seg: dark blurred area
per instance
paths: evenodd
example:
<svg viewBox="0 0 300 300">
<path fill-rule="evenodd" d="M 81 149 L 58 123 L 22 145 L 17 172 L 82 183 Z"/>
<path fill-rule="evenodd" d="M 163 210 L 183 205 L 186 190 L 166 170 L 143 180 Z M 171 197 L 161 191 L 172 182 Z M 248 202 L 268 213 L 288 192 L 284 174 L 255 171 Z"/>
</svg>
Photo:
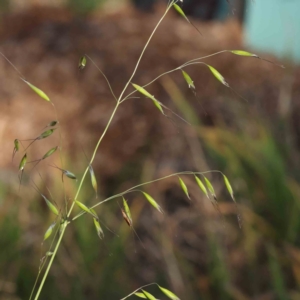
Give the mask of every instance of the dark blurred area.
<svg viewBox="0 0 300 300">
<path fill-rule="evenodd" d="M 224 0 L 185 0 L 178 3 L 183 10 L 186 15 L 194 17 L 199 19 L 209 21 L 207 20 L 222 19 L 228 17 L 228 15 L 233 14 L 238 18 L 242 20 L 244 16 L 245 4 L 245 0 L 230 0 L 232 1 Z M 154 12 L 155 6 L 159 3 L 165 3 L 169 2 L 165 0 L 132 0 L 133 4 L 139 9 L 145 12 Z"/>
<path fill-rule="evenodd" d="M 197 0 L 199 1 L 191 0 L 187 0 L 182 2 L 181 6 L 184 11 L 186 15 L 190 15 L 196 17 L 206 20 L 208 20 L 212 19 L 219 6 L 219 0 L 209 0 L 211 1 L 203 0 Z M 157 2 L 157 0 L 151 0 L 147 1 L 143 0 L 132 0 L 135 6 L 140 9 L 147 12 L 148 11 L 153 11 L 154 7 L 154 6 Z M 164 2 L 167 3 L 167 1 Z"/>
<path fill-rule="evenodd" d="M 195 183 L 193 176 L 182 176 L 189 190 L 191 201 L 186 199 L 176 176 L 147 186 L 145 190 L 163 207 L 165 214 L 161 215 L 145 201 L 140 191 L 126 195 L 130 207 L 135 229 L 142 243 L 124 221 L 120 210 L 121 198 L 96 207 L 106 236 L 104 240 L 98 240 L 91 217 L 83 216 L 70 224 L 41 295 L 41 299 L 120 299 L 146 283 L 156 282 L 176 293 L 181 299 L 196 300 L 202 299 L 247 300 L 300 299 L 300 218 L 300 178 L 299 67 L 286 60 L 284 69 L 262 60 L 224 53 L 208 58 L 205 62 L 215 67 L 242 98 L 216 80 L 205 65 L 190 66 L 185 69 L 195 82 L 196 98 L 179 72 L 169 74 L 146 88 L 153 96 L 192 125 L 188 125 L 172 113 L 166 119 L 147 98 L 129 99 L 122 104 L 101 145 L 93 165 L 99 186 L 97 199 L 87 176 L 79 199 L 89 206 L 138 184 L 185 170 L 199 171 L 218 170 L 226 174 L 232 185 L 243 222 L 242 230 L 238 227 L 236 207 L 226 189 L 221 174 L 207 173 L 217 192 L 219 211 L 214 208 Z M 16 2 L 1 13 L 0 51 L 14 64 L 27 80 L 47 93 L 56 106 L 62 135 L 58 130 L 48 139 L 37 141 L 27 151 L 30 161 L 40 158 L 52 147 L 62 144 L 62 160 L 66 168 L 81 178 L 96 143 L 107 123 L 115 103 L 104 79 L 94 63 L 106 74 L 116 95 L 120 94 L 132 72 L 141 50 L 158 21 L 165 4 L 163 0 L 154 5 L 152 13 L 146 14 L 133 8 L 131 3 L 92 1 L 82 11 L 78 0 L 76 10 L 57 1 L 52 7 L 33 1 L 30 8 L 18 10 Z M 25 169 L 19 193 L 18 166 L 23 153 L 17 153 L 12 163 L 13 142 L 15 138 L 24 140 L 36 137 L 56 115 L 51 105 L 37 96 L 20 80 L 19 75 L 6 60 L 0 59 L 0 115 L 1 151 L 0 198 L 0 299 L 28 299 L 38 273 L 40 263 L 50 246 L 50 240 L 42 243 L 45 232 L 54 219 L 41 197 L 32 187 L 34 181 L 45 194 L 63 208 L 65 199 L 73 200 L 79 182 L 66 179 L 62 185 L 60 172 L 48 165 L 62 166 L 59 152 L 40 163 L 35 170 Z M 237 14 L 230 14 L 224 23 L 212 19 L 215 14 L 213 1 L 194 2 L 183 0 L 191 17 L 199 6 L 201 20 L 192 19 L 203 36 L 174 12 L 168 15 L 151 42 L 132 82 L 144 85 L 162 73 L 174 68 L 189 60 L 227 49 L 243 49 L 243 30 Z M 78 60 L 85 52 L 90 57 L 84 70 L 78 71 Z M 154 286 L 149 291 L 159 299 L 166 299 Z M 277 63 L 276 57 L 266 54 L 259 55 Z M 227 8 L 230 13 L 236 7 L 232 2 Z"/>
</svg>

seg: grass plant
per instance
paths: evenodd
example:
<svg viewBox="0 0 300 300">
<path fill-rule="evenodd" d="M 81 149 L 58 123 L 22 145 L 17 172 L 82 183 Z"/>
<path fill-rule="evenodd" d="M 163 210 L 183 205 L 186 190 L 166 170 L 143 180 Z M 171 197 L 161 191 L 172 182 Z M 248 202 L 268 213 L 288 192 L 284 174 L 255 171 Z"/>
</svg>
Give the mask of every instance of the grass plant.
<svg viewBox="0 0 300 300">
<path fill-rule="evenodd" d="M 98 189 L 97 181 L 93 166 L 94 159 L 100 151 L 100 146 L 105 136 L 109 133 L 109 129 L 120 107 L 126 104 L 126 100 L 133 97 L 142 98 L 149 98 L 161 114 L 175 123 L 174 118 L 190 123 L 172 110 L 150 93 L 148 87 L 159 79 L 174 72 L 179 72 L 193 94 L 197 97 L 197 89 L 192 78 L 187 72 L 185 68 L 189 66 L 196 66 L 205 67 L 216 80 L 231 90 L 241 98 L 245 100 L 226 80 L 219 71 L 212 66 L 205 63 L 204 59 L 227 52 L 235 55 L 264 60 L 257 55 L 243 50 L 224 50 L 207 56 L 195 58 L 184 63 L 174 69 L 164 72 L 146 84 L 142 85 L 137 84 L 138 80 L 134 78 L 145 52 L 149 46 L 152 38 L 170 10 L 174 9 L 189 23 L 196 29 L 196 33 L 200 39 L 202 34 L 196 26 L 189 20 L 180 6 L 181 0 L 169 0 L 166 9 L 150 35 L 142 50 L 131 75 L 118 98 L 115 94 L 109 80 L 88 54 L 86 54 L 80 58 L 78 67 L 81 72 L 89 61 L 95 65 L 104 77 L 115 101 L 115 104 L 107 123 L 96 144 L 83 173 L 80 177 L 71 170 L 65 170 L 62 158 L 62 135 L 56 106 L 50 96 L 27 80 L 5 56 L 1 54 L 16 70 L 25 84 L 42 99 L 46 101 L 44 105 L 52 105 L 54 112 L 54 121 L 46 124 L 41 134 L 29 140 L 23 140 L 15 139 L 12 159 L 20 152 L 22 157 L 19 164 L 20 180 L 20 190 L 22 183 L 24 172 L 32 173 L 37 164 L 59 153 L 61 162 L 61 166 L 50 165 L 61 172 L 62 183 L 68 180 L 73 180 L 78 185 L 75 194 L 70 200 L 65 194 L 63 205 L 58 201 L 54 201 L 42 194 L 37 186 L 33 183 L 34 188 L 44 200 L 48 208 L 55 217 L 44 234 L 44 243 L 52 238 L 49 248 L 42 256 L 38 274 L 29 299 L 37 300 L 42 298 L 41 294 L 46 283 L 47 278 L 59 250 L 67 228 L 80 218 L 85 217 L 89 218 L 94 225 L 99 239 L 104 239 L 103 224 L 97 214 L 96 208 L 109 202 L 121 200 L 123 205 L 121 209 L 124 220 L 138 237 L 133 225 L 133 215 L 127 202 L 125 196 L 134 193 L 141 194 L 145 200 L 155 209 L 157 213 L 164 214 L 162 206 L 148 193 L 144 189 L 148 185 L 172 178 L 177 178 L 178 185 L 189 201 L 193 201 L 186 178 L 192 178 L 198 186 L 201 193 L 210 200 L 214 207 L 219 211 L 217 194 L 211 181 L 207 178 L 209 173 L 218 173 L 235 205 L 239 227 L 243 226 L 233 189 L 227 176 L 222 172 L 217 170 L 203 171 L 186 171 L 173 173 L 163 177 L 141 183 L 102 200 L 98 200 L 91 205 L 84 202 L 83 184 L 89 173 L 92 187 L 97 199 Z M 28 148 L 33 146 L 39 141 L 47 138 L 58 132 L 60 139 L 60 143 L 51 148 L 41 158 L 28 161 Z M 175 300 L 180 298 L 172 292 L 156 283 L 151 283 L 141 287 L 122 299 L 124 300 L 133 295 L 142 298 L 151 300 L 156 299 L 146 288 L 151 285 L 156 285 L 159 291 L 170 299 Z M 35 162 L 34 167 L 29 171 L 28 164 Z M 74 208 L 80 209 L 80 213 L 74 214 Z M 24 148 L 23 143 L 29 141 L 28 145 Z M 274 260 L 269 263 L 275 268 Z M 20 148 L 20 142 L 23 147 L 22 151 Z M 133 87 L 132 91 L 127 90 Z"/>
</svg>

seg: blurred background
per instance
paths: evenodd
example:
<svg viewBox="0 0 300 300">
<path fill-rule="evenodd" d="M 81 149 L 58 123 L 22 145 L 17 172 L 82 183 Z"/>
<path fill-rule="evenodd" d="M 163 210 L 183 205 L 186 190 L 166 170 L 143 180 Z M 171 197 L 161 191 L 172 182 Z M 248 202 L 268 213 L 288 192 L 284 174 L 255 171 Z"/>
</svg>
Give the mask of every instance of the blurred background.
<svg viewBox="0 0 300 300">
<path fill-rule="evenodd" d="M 222 74 L 230 85 L 243 99 L 216 80 L 205 66 L 190 66 L 185 69 L 194 81 L 197 96 L 189 89 L 180 72 L 164 76 L 146 89 L 160 101 L 192 125 L 188 125 L 172 114 L 167 119 L 145 98 L 127 100 L 120 107 L 93 164 L 98 183 L 97 199 L 88 176 L 79 197 L 80 202 L 91 205 L 140 183 L 185 170 L 198 171 L 219 170 L 225 173 L 231 182 L 243 222 L 242 229 L 238 227 L 236 209 L 219 173 L 207 174 L 217 192 L 220 214 L 195 184 L 193 176 L 182 176 L 190 192 L 191 201 L 186 198 L 176 177 L 148 185 L 144 189 L 164 208 L 165 215 L 161 215 L 137 192 L 126 197 L 130 206 L 135 229 L 142 243 L 123 220 L 120 208 L 121 198 L 96 207 L 106 236 L 104 240 L 98 239 L 91 216 L 83 216 L 70 224 L 42 292 L 41 299 L 121 299 L 138 287 L 155 281 L 171 290 L 182 299 L 232 299 L 243 300 L 300 299 L 300 184 L 299 66 L 299 1 L 264 0 L 200 1 L 184 0 L 182 7 L 202 36 L 172 9 L 150 43 L 133 82 L 142 86 L 162 73 L 178 66 L 189 60 L 227 49 L 243 49 L 254 52 L 267 59 L 285 65 L 285 69 L 261 60 L 224 53 L 204 60 Z M 45 196 L 64 209 L 65 199 L 72 201 L 79 183 L 65 177 L 62 184 L 61 172 L 49 165 L 63 166 L 81 178 L 96 143 L 106 124 L 114 106 L 114 100 L 99 70 L 88 58 L 85 70 L 78 71 L 78 60 L 85 53 L 102 69 L 110 81 L 115 94 L 119 95 L 130 76 L 143 46 L 166 7 L 165 0 L 84 0 L 1 0 L 0 51 L 13 63 L 24 78 L 44 91 L 55 104 L 60 126 L 50 138 L 36 141 L 27 151 L 29 161 L 39 159 L 51 148 L 62 144 L 61 158 L 58 152 L 32 169 L 32 163 L 26 166 L 19 191 L 18 167 L 23 154 L 22 148 L 12 160 L 14 139 L 26 140 L 38 137 L 49 122 L 56 119 L 56 112 L 50 104 L 40 98 L 20 80 L 20 74 L 2 57 L 0 61 L 0 113 L 1 155 L 0 166 L 0 299 L 28 299 L 38 273 L 40 262 L 50 247 L 51 238 L 42 244 L 44 233 L 55 218 L 33 186 L 34 182 Z M 147 290 L 160 299 L 166 299 L 154 286 Z"/>
</svg>

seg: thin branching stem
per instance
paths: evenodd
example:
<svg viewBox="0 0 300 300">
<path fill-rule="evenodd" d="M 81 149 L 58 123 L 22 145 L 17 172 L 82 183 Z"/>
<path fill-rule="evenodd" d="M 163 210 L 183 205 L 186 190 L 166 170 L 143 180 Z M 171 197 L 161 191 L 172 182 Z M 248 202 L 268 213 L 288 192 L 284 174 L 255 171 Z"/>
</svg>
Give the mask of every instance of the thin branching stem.
<svg viewBox="0 0 300 300">
<path fill-rule="evenodd" d="M 223 50 L 212 54 L 197 58 L 193 59 L 189 61 L 188 61 L 181 66 L 181 68 L 185 67 L 186 66 L 191 64 L 189 63 L 195 62 L 199 60 L 201 60 L 212 57 L 218 55 L 222 53 L 229 52 L 229 50 Z"/>
<path fill-rule="evenodd" d="M 55 257 L 58 249 L 60 245 L 62 239 L 66 228 L 67 227 L 67 223 L 66 221 L 60 226 L 62 226 L 60 234 L 57 242 L 52 255 L 50 259 L 49 263 L 43 277 L 38 289 L 38 290 L 34 299 L 36 300 L 38 299 L 44 285 L 46 279 Z"/>
<path fill-rule="evenodd" d="M 225 52 L 231 52 L 228 50 L 224 50 L 212 54 L 194 59 L 191 60 L 186 62 L 180 66 L 171 70 L 165 72 L 159 75 L 148 83 L 142 86 L 144 88 L 150 85 L 159 79 L 164 76 L 180 70 L 185 67 L 195 64 L 200 63 L 199 60 L 201 60 L 214 56 L 218 55 Z M 121 103 L 125 101 L 133 94 L 137 92 L 138 91 L 134 90 L 121 100 Z"/>
<path fill-rule="evenodd" d="M 140 287 L 131 293 L 129 294 L 125 297 L 119 300 L 124 300 L 135 294 L 135 293 L 144 288 L 152 285 L 157 285 L 157 286 L 159 285 L 155 282 L 149 284 L 147 284 L 143 286 Z"/>
<path fill-rule="evenodd" d="M 166 75 L 174 72 L 180 69 L 180 67 L 177 67 L 177 68 L 170 70 L 161 74 L 154 79 L 148 83 L 144 85 L 143 84 L 143 88 L 144 88 L 150 85 L 156 81 L 160 78 Z M 125 101 L 133 94 L 137 92 L 137 90 L 134 90 L 121 100 L 121 103 Z"/>
<path fill-rule="evenodd" d="M 216 173 L 223 174 L 221 171 L 217 170 L 210 170 L 208 171 L 200 172 L 184 171 L 175 173 L 162 177 L 146 182 L 139 184 L 128 189 L 122 192 L 109 197 L 101 201 L 90 207 L 92 209 L 107 202 L 116 198 L 124 196 L 124 195 L 133 192 L 137 192 L 135 191 L 141 192 L 141 190 L 137 190 L 137 188 L 141 187 L 157 182 L 173 177 L 175 177 L 179 175 L 202 175 L 210 173 Z M 84 214 L 86 214 L 87 213 L 83 211 L 71 219 L 74 221 Z"/>
<path fill-rule="evenodd" d="M 21 77 L 22 80 L 25 80 L 25 78 L 22 74 L 10 60 L 1 52 L 0 53 L 0 54 L 13 68 Z"/>
<path fill-rule="evenodd" d="M 62 153 L 63 146 L 62 143 L 62 132 L 59 119 L 58 117 L 58 113 L 55 105 L 52 101 L 51 103 L 52 105 L 54 110 L 56 122 L 57 120 L 59 125 L 58 127 L 59 137 L 59 152 L 60 162 L 63 169 L 64 167 Z M 63 193 L 64 195 L 65 209 L 67 213 L 67 199 L 65 187 L 63 181 L 62 183 Z"/>
<path fill-rule="evenodd" d="M 46 265 L 48 256 L 47 255 L 41 264 L 40 263 L 38 274 L 37 276 L 33 287 L 31 293 L 29 300 L 31 300 L 36 286 L 39 278 L 45 265 Z M 59 231 L 59 225 L 56 230 L 55 234 L 53 238 L 50 246 L 48 252 L 50 252 L 52 248 L 56 237 Z"/>
<path fill-rule="evenodd" d="M 159 21 L 152 32 L 141 53 L 136 65 L 132 74 L 125 86 L 119 97 L 119 102 L 121 102 L 122 97 L 129 85 L 134 76 L 135 75 L 141 60 L 151 40 L 157 29 L 161 23 L 172 6 L 174 2 L 175 1 L 172 1 Z"/>
<path fill-rule="evenodd" d="M 157 29 L 163 20 L 170 9 L 172 5 L 175 1 L 172 1 L 159 21 L 152 32 L 145 45 L 137 62 L 133 72 L 131 76 L 125 86 L 119 97 L 115 107 L 105 128 L 96 145 L 92 156 L 90 162 L 87 167 L 82 177 L 78 187 L 77 191 L 67 215 L 69 217 L 74 207 L 76 201 L 82 188 L 83 182 L 89 169 L 89 167 L 93 162 L 99 147 L 112 121 L 121 102 L 122 97 L 134 76 L 135 75 L 141 60 L 151 40 Z M 47 277 L 50 269 L 52 265 L 58 249 L 62 240 L 64 233 L 69 222 L 65 221 L 61 226 L 61 230 L 60 235 L 48 265 L 41 282 L 38 290 L 34 299 L 38 300 L 44 284 Z"/>
<path fill-rule="evenodd" d="M 111 85 L 107 77 L 104 73 L 93 60 L 89 55 L 85 54 L 86 56 L 93 64 L 102 75 L 105 79 L 107 83 L 111 93 L 115 100 L 118 101 L 118 100 L 114 93 Z"/>
</svg>

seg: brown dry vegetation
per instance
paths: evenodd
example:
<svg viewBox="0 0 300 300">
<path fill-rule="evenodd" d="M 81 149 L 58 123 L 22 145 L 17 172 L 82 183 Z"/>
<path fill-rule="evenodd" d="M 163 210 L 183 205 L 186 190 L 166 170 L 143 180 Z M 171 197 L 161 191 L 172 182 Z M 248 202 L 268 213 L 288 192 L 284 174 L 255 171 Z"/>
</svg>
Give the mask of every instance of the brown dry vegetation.
<svg viewBox="0 0 300 300">
<path fill-rule="evenodd" d="M 37 9 L 27 13 L 4 18 L 2 28 L 1 40 L 2 50 L 24 75 L 28 81 L 33 83 L 49 93 L 59 112 L 62 126 L 76 132 L 76 135 L 66 134 L 64 143 L 67 149 L 74 146 L 74 141 L 79 139 L 82 145 L 92 145 L 106 122 L 113 105 L 113 100 L 101 75 L 90 63 L 87 69 L 80 75 L 77 70 L 78 57 L 85 53 L 91 56 L 108 77 L 117 95 L 128 78 L 136 60 L 146 40 L 158 19 L 158 15 L 151 16 L 132 11 L 126 11 L 106 16 L 96 16 L 87 20 L 79 19 L 67 12 L 53 9 Z M 163 24 L 147 51 L 135 80 L 139 84 L 146 83 L 164 71 L 176 67 L 186 60 L 230 47 L 240 47 L 240 29 L 236 23 L 231 22 L 226 25 L 216 24 L 210 26 L 199 24 L 205 34 L 204 38 L 198 37 L 193 29 L 177 18 L 170 16 Z M 129 101 L 119 114 L 102 149 L 103 162 L 110 161 L 112 165 L 105 171 L 115 173 L 125 159 L 129 159 L 136 151 L 146 143 L 145 139 L 156 130 L 163 129 L 166 125 L 155 125 L 159 122 L 169 123 L 157 116 L 155 123 L 153 118 L 154 110 L 148 115 L 146 101 Z M 53 114 L 45 104 L 33 99 L 31 91 L 19 81 L 16 73 L 3 59 L 1 63 L 2 75 L 6 80 L 1 90 L 5 103 L 2 110 L 10 120 L 3 121 L 10 129 L 5 131 L 5 140 L 10 140 L 9 144 L 4 143 L 5 153 L 9 153 L 12 138 L 34 132 L 53 118 Z M 199 95 L 205 99 L 217 86 L 210 80 L 208 72 L 203 68 L 194 68 L 190 71 L 199 87 Z M 226 60 L 217 58 L 213 61 L 222 73 L 235 59 Z M 162 101 L 167 98 L 159 82 L 150 89 Z M 194 102 L 179 74 L 172 77 L 179 83 L 179 87 Z M 124 147 L 113 147 L 116 139 Z M 31 117 L 35 112 L 35 118 Z"/>
</svg>

